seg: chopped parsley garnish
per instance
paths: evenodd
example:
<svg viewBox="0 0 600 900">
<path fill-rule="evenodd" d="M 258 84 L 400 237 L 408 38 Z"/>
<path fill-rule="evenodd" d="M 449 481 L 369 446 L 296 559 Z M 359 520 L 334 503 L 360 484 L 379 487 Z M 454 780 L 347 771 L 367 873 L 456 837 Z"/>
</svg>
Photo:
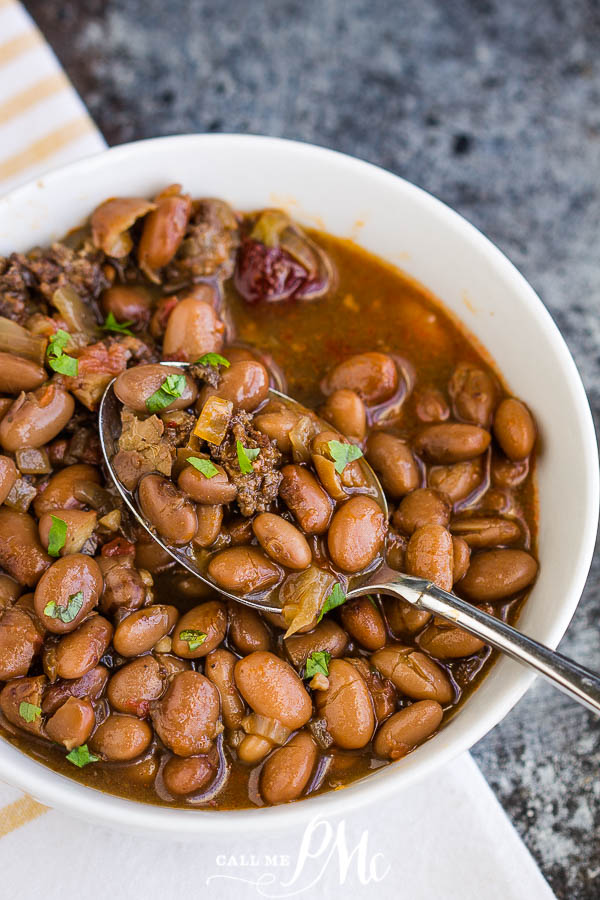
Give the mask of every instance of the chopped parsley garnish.
<svg viewBox="0 0 600 900">
<path fill-rule="evenodd" d="M 169 374 L 156 392 L 146 399 L 145 403 L 147 408 L 150 413 L 156 413 L 162 410 L 168 406 L 176 399 L 182 396 L 186 386 L 186 379 L 184 375 Z"/>
<path fill-rule="evenodd" d="M 322 674 L 327 677 L 329 673 L 329 663 L 331 659 L 331 654 L 326 651 L 313 651 L 307 659 L 306 661 L 305 674 L 305 678 L 309 679 L 318 674 Z"/>
<path fill-rule="evenodd" d="M 338 474 L 342 474 L 346 466 L 350 463 L 362 457 L 363 453 L 359 447 L 351 443 L 343 443 L 337 440 L 330 440 L 327 445 L 335 464 L 335 470 Z"/>
<path fill-rule="evenodd" d="M 49 601 L 44 609 L 44 613 L 47 617 L 58 619 L 63 623 L 67 624 L 73 621 L 81 610 L 84 600 L 84 594 L 81 590 L 70 596 L 67 605 L 60 605 L 53 601 Z"/>
<path fill-rule="evenodd" d="M 65 546 L 67 531 L 67 526 L 66 522 L 57 516 L 51 515 L 52 524 L 49 532 L 48 545 L 48 554 L 55 557 L 59 557 L 59 551 Z"/>
<path fill-rule="evenodd" d="M 215 367 L 220 366 L 227 368 L 231 365 L 229 361 L 218 353 L 210 352 L 205 354 L 195 361 L 195 365 L 207 365 Z"/>
<path fill-rule="evenodd" d="M 50 338 L 46 353 L 49 366 L 56 372 L 69 376 L 75 376 L 78 372 L 78 360 L 70 356 L 63 351 L 70 339 L 69 333 L 63 329 L 59 329 Z"/>
<path fill-rule="evenodd" d="M 207 634 L 195 629 L 190 629 L 179 632 L 179 639 L 187 643 L 190 651 L 194 651 L 203 644 L 207 637 Z"/>
<path fill-rule="evenodd" d="M 78 767 L 82 768 L 90 763 L 97 762 L 100 758 L 90 753 L 86 744 L 85 744 L 73 749 L 67 754 L 66 759 Z"/>
<path fill-rule="evenodd" d="M 211 478 L 218 474 L 218 469 L 210 460 L 205 458 L 189 457 L 186 461 L 203 475 L 207 478 Z"/>
<path fill-rule="evenodd" d="M 239 439 L 236 441 L 237 455 L 240 469 L 243 474 L 250 474 L 253 472 L 252 461 L 256 459 L 260 452 L 259 448 L 245 448 Z"/>
<path fill-rule="evenodd" d="M 26 723 L 32 723 L 41 716 L 42 711 L 40 707 L 25 701 L 22 701 L 19 706 L 19 715 Z"/>
<path fill-rule="evenodd" d="M 127 335 L 132 335 L 132 333 L 128 326 L 133 325 L 133 320 L 127 321 L 122 323 L 117 321 L 112 311 L 110 311 L 107 316 L 103 325 L 101 326 L 103 330 L 119 333 Z"/>
<path fill-rule="evenodd" d="M 336 583 L 328 597 L 326 599 L 317 621 L 321 621 L 324 615 L 337 607 L 342 605 L 346 600 L 346 597 L 339 583 Z"/>
</svg>

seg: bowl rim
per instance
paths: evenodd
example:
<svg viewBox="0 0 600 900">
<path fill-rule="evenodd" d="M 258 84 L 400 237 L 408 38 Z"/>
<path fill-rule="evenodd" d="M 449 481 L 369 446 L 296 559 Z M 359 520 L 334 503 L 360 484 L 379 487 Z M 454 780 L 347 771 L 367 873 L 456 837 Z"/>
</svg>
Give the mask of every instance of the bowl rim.
<svg viewBox="0 0 600 900">
<path fill-rule="evenodd" d="M 409 754 L 394 778 L 379 778 L 375 772 L 343 789 L 320 794 L 295 803 L 259 809 L 216 811 L 168 808 L 129 800 L 81 784 L 44 766 L 4 740 L 0 740 L 0 777 L 46 804 L 84 819 L 127 830 L 191 839 L 206 831 L 224 836 L 237 826 L 247 828 L 259 816 L 262 829 L 282 828 L 319 816 L 337 815 L 378 800 L 423 778 L 476 743 L 509 712 L 531 685 L 536 675 L 512 662 L 518 673 L 513 684 L 475 724 L 444 738 L 444 730 L 436 736 L 436 752 L 428 755 Z M 492 273 L 501 271 L 520 303 L 526 306 L 552 346 L 572 391 L 574 407 L 585 448 L 585 458 L 580 462 L 589 482 L 588 502 L 582 513 L 580 528 L 582 536 L 576 568 L 576 575 L 558 616 L 548 626 L 544 640 L 554 649 L 567 628 L 577 606 L 587 578 L 595 545 L 599 506 L 598 450 L 592 416 L 582 380 L 562 335 L 538 295 L 503 252 L 463 216 L 420 187 L 376 165 L 338 151 L 310 143 L 259 135 L 237 134 L 184 134 L 142 140 L 119 145 L 54 169 L 0 197 L 0 221 L 5 206 L 24 200 L 38 188 L 85 174 L 92 178 L 95 171 L 111 164 L 130 163 L 134 157 L 168 145 L 176 152 L 187 145 L 242 145 L 252 149 L 268 147 L 337 166 L 356 177 L 374 179 L 395 189 L 399 188 L 450 229 L 459 232 L 472 253 L 485 257 Z"/>
</svg>

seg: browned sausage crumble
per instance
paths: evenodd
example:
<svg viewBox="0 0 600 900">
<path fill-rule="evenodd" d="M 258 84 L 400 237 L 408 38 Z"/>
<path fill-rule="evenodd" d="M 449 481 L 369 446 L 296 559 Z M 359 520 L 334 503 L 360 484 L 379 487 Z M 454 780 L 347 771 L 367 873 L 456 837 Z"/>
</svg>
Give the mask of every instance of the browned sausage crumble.
<svg viewBox="0 0 600 900">
<path fill-rule="evenodd" d="M 479 682 L 492 658 L 481 641 L 394 598 L 373 596 L 347 601 L 348 588 L 379 563 L 425 578 L 512 622 L 536 577 L 535 421 L 524 403 L 510 395 L 490 364 L 423 288 L 350 242 L 302 229 L 280 210 L 242 215 L 217 198 L 193 199 L 173 184 L 154 198 L 110 198 L 62 242 L 0 260 L 0 734 L 57 771 L 119 795 L 165 805 L 228 808 L 282 803 L 342 786 L 407 754 L 434 734 Z M 95 413 L 105 388 L 114 379 L 123 419 L 114 469 L 162 540 L 192 553 L 218 588 L 279 601 L 281 614 L 259 613 L 219 594 L 183 569 L 133 521 L 102 468 Z M 382 512 L 365 459 L 381 479 L 389 507 L 389 520 Z M 312 412 L 304 414 L 268 393 L 272 386 L 289 393 Z"/>
</svg>

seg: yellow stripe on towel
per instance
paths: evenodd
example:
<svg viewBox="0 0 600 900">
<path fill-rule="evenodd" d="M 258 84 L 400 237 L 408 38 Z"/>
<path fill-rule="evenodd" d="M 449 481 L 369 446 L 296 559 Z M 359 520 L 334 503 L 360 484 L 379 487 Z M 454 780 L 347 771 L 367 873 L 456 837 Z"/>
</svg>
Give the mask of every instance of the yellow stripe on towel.
<svg viewBox="0 0 600 900">
<path fill-rule="evenodd" d="M 4 43 L 0 44 L 0 65 L 4 65 L 15 59 L 28 50 L 43 43 L 43 37 L 37 29 L 33 29 L 23 33 Z"/>
<path fill-rule="evenodd" d="M 95 127 L 88 117 L 84 115 L 62 126 L 39 139 L 29 146 L 0 163 L 0 181 L 13 177 L 22 171 L 41 162 L 63 148 L 68 144 L 87 133 L 95 131 Z"/>
<path fill-rule="evenodd" d="M 8 834 L 38 817 L 49 810 L 41 804 L 26 795 L 0 810 L 0 838 Z"/>
<path fill-rule="evenodd" d="M 70 87 L 70 83 L 61 70 L 39 81 L 8 99 L 0 105 L 0 126 L 45 99 L 60 91 Z"/>
</svg>

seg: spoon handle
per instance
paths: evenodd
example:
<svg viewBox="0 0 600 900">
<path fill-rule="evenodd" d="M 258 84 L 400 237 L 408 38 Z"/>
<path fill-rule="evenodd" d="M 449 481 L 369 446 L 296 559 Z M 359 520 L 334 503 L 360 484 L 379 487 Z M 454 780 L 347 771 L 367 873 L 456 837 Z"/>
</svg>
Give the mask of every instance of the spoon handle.
<svg viewBox="0 0 600 900">
<path fill-rule="evenodd" d="M 559 689 L 596 714 L 600 714 L 600 676 L 566 657 L 529 637 L 502 621 L 486 613 L 469 603 L 425 580 L 395 573 L 395 577 L 388 582 L 370 585 L 360 589 L 355 589 L 352 594 L 375 592 L 387 594 L 407 600 L 419 608 L 444 618 L 542 675 Z"/>
</svg>

